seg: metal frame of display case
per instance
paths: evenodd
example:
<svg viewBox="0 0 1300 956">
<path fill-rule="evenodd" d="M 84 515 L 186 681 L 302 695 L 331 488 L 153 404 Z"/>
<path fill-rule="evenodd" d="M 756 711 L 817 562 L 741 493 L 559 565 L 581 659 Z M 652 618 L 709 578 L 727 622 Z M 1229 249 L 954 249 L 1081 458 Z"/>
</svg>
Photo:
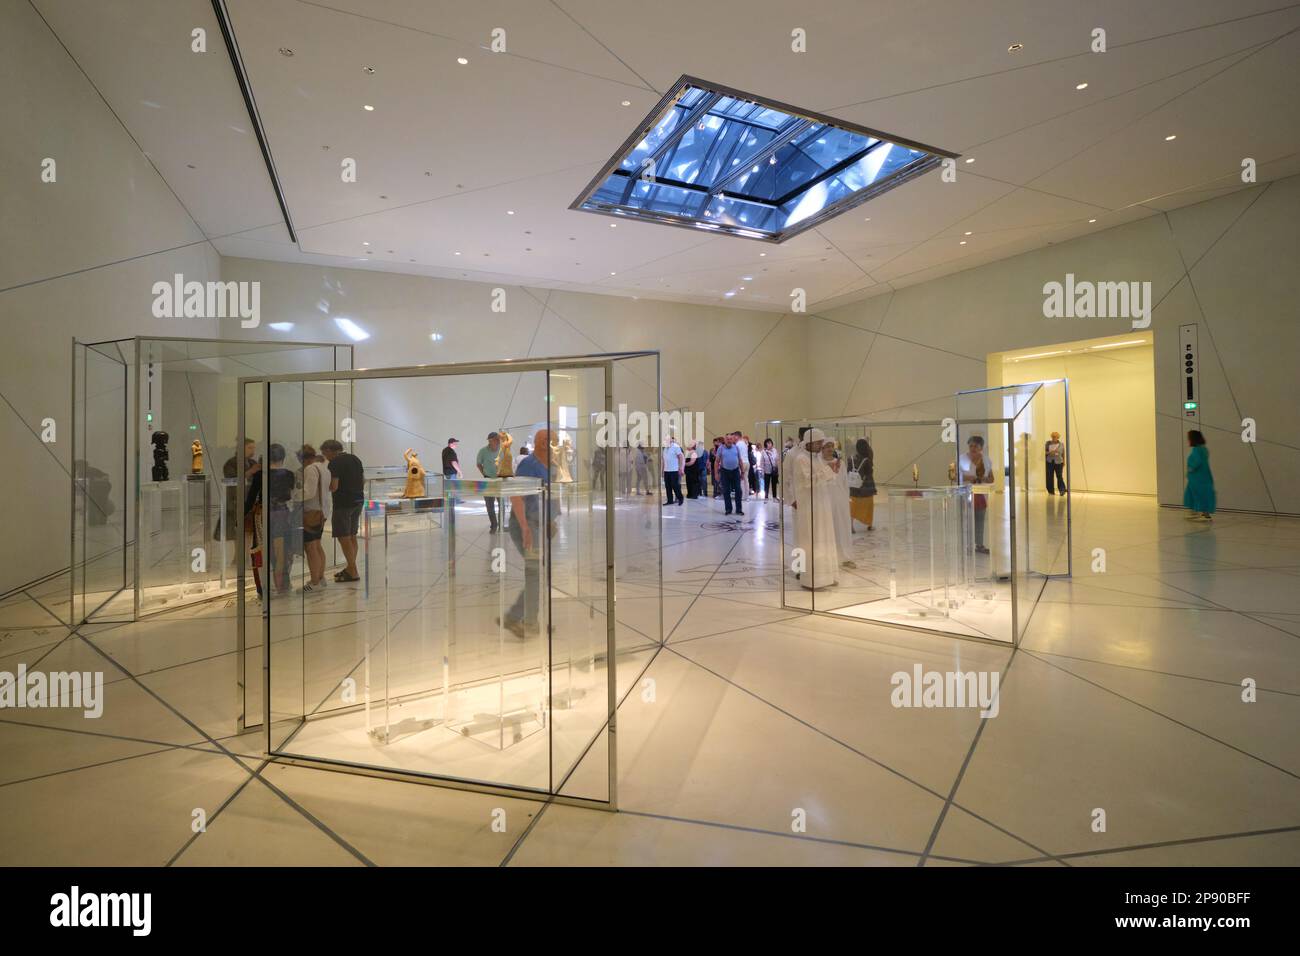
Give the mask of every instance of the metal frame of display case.
<svg viewBox="0 0 1300 956">
<path fill-rule="evenodd" d="M 270 346 L 262 352 L 288 352 L 297 349 L 331 349 L 334 357 L 334 371 L 338 371 L 338 349 L 346 349 L 352 363 L 354 345 L 340 343 L 208 338 L 198 337 L 139 335 L 86 343 L 73 336 L 71 349 L 72 365 L 72 398 L 73 470 L 70 501 L 72 527 L 70 531 L 70 623 L 74 626 L 87 621 L 129 585 L 133 588 L 132 621 L 178 608 L 162 608 L 141 614 L 140 605 L 141 575 L 139 548 L 140 544 L 140 468 L 142 416 L 139 412 L 139 389 L 143 364 L 141 360 L 142 344 L 154 342 L 229 346 L 247 349 L 249 354 L 258 354 L 257 346 Z M 123 355 L 123 473 L 126 486 L 123 490 L 123 507 L 130 505 L 134 513 L 132 522 L 128 523 L 124 514 L 122 537 L 123 586 L 99 603 L 93 611 L 85 611 L 77 621 L 76 575 L 76 509 L 77 493 L 75 469 L 76 442 L 79 422 L 77 399 L 77 365 L 78 349 L 97 349 L 110 346 L 120 347 L 126 343 L 132 343 L 132 355 L 129 361 Z M 196 604 L 229 596 L 227 592 L 219 592 L 187 603 Z M 128 582 L 127 563 L 128 547 L 132 549 L 132 571 Z M 130 424 L 134 408 L 135 427 Z M 128 528 L 134 533 L 128 541 Z"/>
<path fill-rule="evenodd" d="M 1015 495 L 1016 470 L 1015 437 L 1011 428 L 1020 415 L 978 418 L 916 419 L 874 417 L 869 413 L 862 415 L 841 415 L 824 418 L 808 417 L 759 421 L 756 426 L 765 429 L 765 437 L 774 437 L 770 432 L 774 426 L 778 429 L 775 437 L 779 442 L 781 425 L 878 428 L 932 426 L 939 429 L 949 424 L 955 425 L 956 446 L 960 457 L 960 438 L 962 425 L 1001 425 L 1006 431 L 1008 458 L 1004 493 L 1008 493 L 1011 618 L 1012 641 L 951 632 L 898 622 L 861 619 L 867 623 L 1004 647 L 1019 647 L 1021 638 L 1019 623 L 1019 599 L 1015 577 L 1017 565 L 1017 515 Z M 845 620 L 858 620 L 833 610 L 805 607 L 787 602 L 785 569 L 786 523 L 784 502 L 788 487 L 783 473 L 781 477 L 782 501 L 779 523 L 782 562 L 779 591 L 781 608 Z M 1063 378 L 1028 383 L 963 390 L 954 393 L 954 403 L 959 402 L 961 396 L 1002 391 L 1032 386 L 1063 385 L 1064 391 L 1065 443 L 1069 450 L 1069 379 Z M 1066 573 L 1034 573 L 1046 580 L 1072 577 L 1072 530 L 1070 460 L 1073 456 L 1066 453 Z"/>
<path fill-rule="evenodd" d="M 457 789 L 613 811 L 617 811 L 617 716 L 618 698 L 616 597 L 615 482 L 606 481 L 604 490 L 605 520 L 605 593 L 607 693 L 605 718 L 587 750 L 605 733 L 607 737 L 608 801 L 562 794 L 558 792 L 577 767 L 577 762 L 562 782 L 549 792 L 522 786 L 477 781 L 414 770 L 390 769 L 338 759 L 289 754 L 273 744 L 271 702 L 271 602 L 263 602 L 260 614 L 262 633 L 262 725 L 267 759 L 279 763 Z M 247 433 L 246 393 L 248 386 L 261 386 L 264 434 L 271 435 L 271 388 L 278 384 L 328 381 L 352 383 L 367 380 L 536 372 L 548 373 L 559 370 L 603 370 L 604 411 L 617 416 L 614 400 L 614 372 L 617 362 L 654 357 L 656 413 L 662 408 L 662 369 L 657 349 L 627 352 L 339 371 L 335 374 L 308 373 L 240 378 L 238 385 L 238 437 L 242 441 Z M 241 548 L 238 565 L 238 659 L 242 684 L 246 657 L 246 552 Z M 663 647 L 662 561 L 659 565 L 658 646 Z M 549 560 L 545 561 L 543 593 L 550 592 L 552 568 Z M 604 446 L 607 475 L 613 464 L 614 444 Z M 267 468 L 261 472 L 264 500 L 269 500 Z M 657 550 L 662 553 L 662 521 L 657 521 Z M 553 543 L 543 538 L 544 553 L 549 554 Z M 247 486 L 241 472 L 241 496 Z"/>
</svg>

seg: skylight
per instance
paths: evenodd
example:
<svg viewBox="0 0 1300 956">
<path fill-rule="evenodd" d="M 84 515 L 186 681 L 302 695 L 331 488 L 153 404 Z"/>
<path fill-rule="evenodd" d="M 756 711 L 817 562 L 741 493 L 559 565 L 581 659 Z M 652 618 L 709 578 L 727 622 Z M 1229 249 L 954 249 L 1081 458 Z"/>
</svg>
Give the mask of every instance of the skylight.
<svg viewBox="0 0 1300 956">
<path fill-rule="evenodd" d="M 775 242 L 782 241 L 858 205 L 929 170 L 954 154 L 685 76 L 680 79 L 569 208 L 625 218 L 633 218 Z"/>
</svg>

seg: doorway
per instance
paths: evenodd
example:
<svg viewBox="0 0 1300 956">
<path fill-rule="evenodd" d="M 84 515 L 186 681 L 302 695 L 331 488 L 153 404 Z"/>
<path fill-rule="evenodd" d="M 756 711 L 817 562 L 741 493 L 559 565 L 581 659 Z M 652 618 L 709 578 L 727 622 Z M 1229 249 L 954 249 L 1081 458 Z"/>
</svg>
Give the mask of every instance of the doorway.
<svg viewBox="0 0 1300 956">
<path fill-rule="evenodd" d="M 1072 491 L 1149 496 L 1156 496 L 1154 352 L 1150 330 L 1123 335 L 1089 339 L 989 354 L 987 361 L 989 385 L 999 386 L 1060 379 L 1069 380 L 1071 420 L 1069 424 Z M 1042 430 L 1066 433 L 1065 422 L 1048 422 Z"/>
</svg>

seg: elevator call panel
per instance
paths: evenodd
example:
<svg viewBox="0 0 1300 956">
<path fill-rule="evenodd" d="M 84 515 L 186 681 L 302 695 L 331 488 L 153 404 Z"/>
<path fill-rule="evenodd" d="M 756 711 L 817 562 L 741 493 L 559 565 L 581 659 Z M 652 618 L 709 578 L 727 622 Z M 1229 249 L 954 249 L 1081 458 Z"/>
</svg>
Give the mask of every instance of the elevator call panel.
<svg viewBox="0 0 1300 956">
<path fill-rule="evenodd" d="M 1198 356 L 1197 341 L 1197 326 L 1193 324 L 1180 326 L 1179 333 L 1181 376 L 1182 387 L 1181 391 L 1184 416 L 1191 419 L 1199 419 Z"/>
</svg>

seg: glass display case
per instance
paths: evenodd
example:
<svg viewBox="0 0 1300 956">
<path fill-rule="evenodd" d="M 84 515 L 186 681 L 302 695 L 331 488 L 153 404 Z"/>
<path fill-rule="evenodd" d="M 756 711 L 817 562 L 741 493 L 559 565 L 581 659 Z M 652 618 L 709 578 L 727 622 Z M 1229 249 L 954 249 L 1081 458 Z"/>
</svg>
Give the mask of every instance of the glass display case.
<svg viewBox="0 0 1300 956">
<path fill-rule="evenodd" d="M 247 374 L 350 369 L 352 346 L 309 343 L 137 337 L 97 343 L 73 342 L 71 598 L 71 623 L 123 621 L 234 593 L 236 555 L 242 548 L 243 507 L 238 476 L 254 463 L 250 455 L 241 461 L 237 440 L 238 377 Z"/>
<path fill-rule="evenodd" d="M 335 473 L 359 472 L 356 563 L 315 582 L 310 561 L 288 559 L 283 580 L 270 580 L 249 561 L 239 571 L 263 596 L 258 605 L 250 588 L 239 589 L 245 727 L 261 724 L 271 759 L 610 808 L 616 805 L 616 705 L 633 687 L 663 642 L 660 502 L 620 500 L 614 483 L 587 478 L 589 463 L 600 459 L 609 475 L 622 432 L 617 423 L 620 404 L 650 418 L 659 414 L 659 354 L 649 352 L 244 378 L 240 429 L 260 447 L 293 447 L 322 434 L 320 401 L 348 425 L 330 462 Z M 400 460 L 416 435 L 460 435 L 463 478 L 430 475 L 421 487 L 401 484 L 378 463 Z M 270 496 L 273 482 L 300 483 L 304 469 L 287 462 L 288 475 L 256 475 Z M 336 510 L 326 534 L 338 541 L 348 536 Z M 495 438 L 504 431 L 512 437 L 509 461 Z M 418 451 L 428 469 L 437 448 Z M 258 516 L 257 533 L 275 535 Z"/>
<path fill-rule="evenodd" d="M 1049 578 L 1071 574 L 1070 498 L 1044 492 L 1042 450 L 1053 426 L 1068 431 L 1068 382 L 1058 381 L 959 392 L 950 398 L 826 421 L 768 421 L 758 426 L 781 450 L 782 607 L 1016 645 Z"/>
</svg>

